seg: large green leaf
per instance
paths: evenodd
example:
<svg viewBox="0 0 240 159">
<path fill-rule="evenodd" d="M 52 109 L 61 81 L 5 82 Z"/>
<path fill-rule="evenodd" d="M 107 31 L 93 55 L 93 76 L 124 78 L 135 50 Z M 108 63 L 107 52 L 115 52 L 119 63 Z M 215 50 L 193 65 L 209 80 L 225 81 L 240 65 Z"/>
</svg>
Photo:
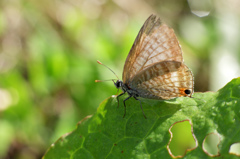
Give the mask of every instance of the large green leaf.
<svg viewBox="0 0 240 159">
<path fill-rule="evenodd" d="M 236 155 L 229 154 L 229 149 L 232 144 L 240 141 L 240 77 L 233 80 L 217 92 L 195 93 L 193 98 L 177 98 L 172 100 L 164 101 L 145 99 L 141 99 L 144 112 L 147 118 L 146 120 L 143 115 L 138 101 L 131 98 L 126 102 L 127 108 L 127 112 L 125 118 L 123 118 L 124 108 L 122 100 L 128 96 L 120 97 L 120 105 L 117 109 L 117 101 L 115 96 L 104 100 L 100 105 L 97 111 L 92 117 L 88 117 L 80 122 L 74 131 L 62 137 L 51 146 L 44 156 L 45 159 L 60 158 L 88 158 L 86 159 L 95 158 L 101 159 L 106 158 L 173 158 L 169 155 L 168 146 L 171 136 L 168 129 L 177 122 L 186 120 L 191 123 L 192 129 L 198 144 L 196 148 L 187 152 L 183 158 L 212 158 L 202 150 L 202 144 L 206 136 L 212 133 L 218 134 L 220 138 L 220 143 L 218 144 L 219 156 L 229 158 L 237 158 Z"/>
</svg>

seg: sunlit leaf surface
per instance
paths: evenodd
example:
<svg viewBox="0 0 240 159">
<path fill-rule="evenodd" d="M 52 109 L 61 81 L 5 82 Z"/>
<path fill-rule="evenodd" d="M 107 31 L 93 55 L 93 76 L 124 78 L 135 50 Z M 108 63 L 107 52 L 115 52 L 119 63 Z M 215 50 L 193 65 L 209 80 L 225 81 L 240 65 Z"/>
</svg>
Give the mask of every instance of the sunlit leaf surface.
<svg viewBox="0 0 240 159">
<path fill-rule="evenodd" d="M 218 146 L 220 157 L 233 158 L 238 157 L 229 153 L 229 149 L 232 144 L 238 142 L 240 139 L 239 131 L 240 115 L 240 77 L 233 80 L 217 92 L 195 93 L 193 98 L 179 98 L 167 101 L 162 101 L 142 99 L 143 109 L 148 119 L 145 119 L 140 108 L 138 100 L 130 99 L 127 103 L 127 113 L 125 118 L 122 118 L 124 111 L 122 100 L 128 96 L 121 97 L 119 109 L 117 103 L 116 97 L 111 97 L 103 101 L 94 115 L 85 119 L 78 124 L 76 130 L 62 137 L 51 146 L 44 156 L 45 159 L 56 158 L 105 158 L 158 158 L 162 157 L 167 158 L 171 158 L 168 152 L 167 146 L 170 139 L 169 129 L 174 123 L 188 119 L 192 124 L 193 132 L 198 143 L 196 149 L 189 151 L 185 154 L 184 158 L 211 158 L 201 148 L 203 141 L 208 134 L 215 132 L 221 136 L 221 140 Z"/>
</svg>

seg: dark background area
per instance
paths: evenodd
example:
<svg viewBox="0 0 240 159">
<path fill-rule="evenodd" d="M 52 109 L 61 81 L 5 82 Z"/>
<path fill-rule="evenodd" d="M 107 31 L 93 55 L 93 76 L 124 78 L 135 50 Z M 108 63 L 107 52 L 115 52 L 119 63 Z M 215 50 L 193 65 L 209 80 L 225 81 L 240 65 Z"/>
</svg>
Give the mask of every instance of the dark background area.
<svg viewBox="0 0 240 159">
<path fill-rule="evenodd" d="M 153 13 L 158 15 L 163 21 L 174 29 L 182 47 L 185 63 L 192 69 L 195 79 L 195 92 L 216 91 L 222 87 L 233 78 L 240 76 L 240 44 L 240 20 L 240 0 L 200 0 L 149 0 L 58 0 L 44 0 L 40 1 L 28 0 L 0 0 L 0 143 L 0 158 L 32 159 L 40 158 L 51 144 L 64 134 L 73 130 L 79 121 L 86 116 L 94 113 L 101 102 L 108 97 L 118 93 L 112 82 L 94 83 L 95 79 L 111 79 L 116 77 L 108 70 L 96 63 L 97 59 L 115 71 L 117 75 L 121 78 L 124 63 L 128 53 L 144 21 Z"/>
</svg>

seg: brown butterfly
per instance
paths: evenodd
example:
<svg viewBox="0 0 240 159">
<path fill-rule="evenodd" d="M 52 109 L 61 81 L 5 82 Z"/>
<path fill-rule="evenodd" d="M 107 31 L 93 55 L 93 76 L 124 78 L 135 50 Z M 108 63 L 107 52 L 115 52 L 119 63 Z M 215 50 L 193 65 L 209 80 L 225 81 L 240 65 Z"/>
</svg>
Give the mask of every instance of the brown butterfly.
<svg viewBox="0 0 240 159">
<path fill-rule="evenodd" d="M 156 15 L 151 15 L 145 22 L 138 34 L 125 62 L 123 73 L 123 81 L 119 80 L 115 81 L 113 80 L 114 84 L 119 90 L 119 88 L 124 92 L 117 96 L 118 105 L 119 107 L 119 97 L 127 92 L 129 96 L 123 101 L 125 109 L 124 118 L 126 114 L 126 106 L 125 101 L 132 97 L 133 97 L 140 102 L 140 104 L 144 117 L 146 117 L 143 111 L 141 101 L 138 97 L 148 98 L 153 99 L 170 99 L 178 97 L 190 97 L 193 93 L 193 84 L 194 86 L 193 75 L 189 69 L 183 62 L 182 51 L 173 29 L 170 28 L 166 25 L 161 22 L 160 18 L 156 18 Z M 99 80 L 95 81 L 99 83 Z"/>
</svg>

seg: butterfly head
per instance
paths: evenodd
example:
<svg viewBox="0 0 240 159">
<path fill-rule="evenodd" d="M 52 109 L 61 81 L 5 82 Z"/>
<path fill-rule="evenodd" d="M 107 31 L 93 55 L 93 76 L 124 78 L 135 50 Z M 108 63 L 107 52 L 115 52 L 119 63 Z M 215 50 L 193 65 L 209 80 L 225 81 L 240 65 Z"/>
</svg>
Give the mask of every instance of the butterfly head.
<svg viewBox="0 0 240 159">
<path fill-rule="evenodd" d="M 123 81 L 119 80 L 118 79 L 115 83 L 113 80 L 115 86 L 117 89 L 122 88 L 123 84 Z"/>
</svg>

